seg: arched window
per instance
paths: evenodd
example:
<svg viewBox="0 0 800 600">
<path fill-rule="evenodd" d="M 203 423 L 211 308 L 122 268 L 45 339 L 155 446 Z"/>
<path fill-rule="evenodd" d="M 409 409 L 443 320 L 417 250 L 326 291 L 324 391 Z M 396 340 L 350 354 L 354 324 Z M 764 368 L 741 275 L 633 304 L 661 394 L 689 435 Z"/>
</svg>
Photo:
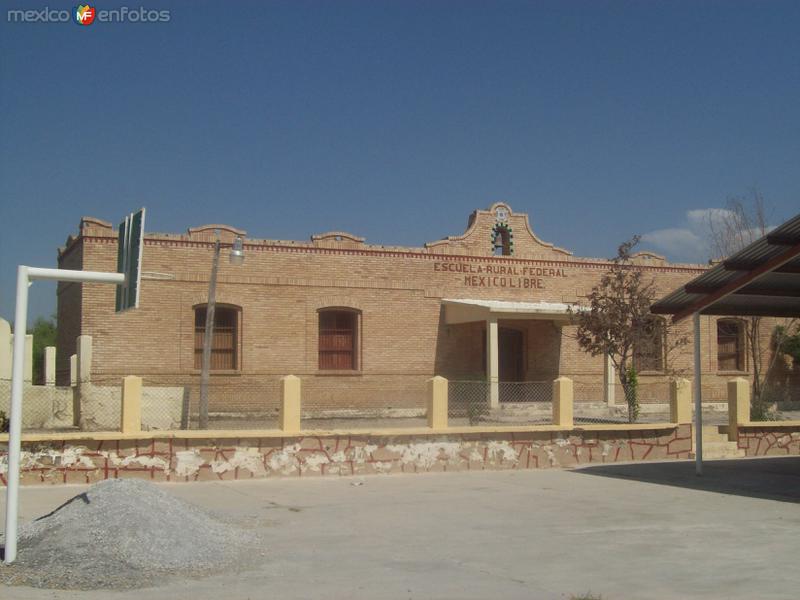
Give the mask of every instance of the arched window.
<svg viewBox="0 0 800 600">
<path fill-rule="evenodd" d="M 319 310 L 319 339 L 318 343 L 319 365 L 319 370 L 358 370 L 358 346 L 359 312 L 351 309 L 335 308 L 327 308 Z"/>
<path fill-rule="evenodd" d="M 216 304 L 215 309 L 213 335 L 211 347 L 211 357 L 210 366 L 211 370 L 234 370 L 239 368 L 239 333 L 240 309 L 234 306 Z M 194 307 L 195 317 L 194 369 L 201 369 L 205 331 L 207 306 L 204 304 Z"/>
<path fill-rule="evenodd" d="M 722 319 L 717 321 L 717 356 L 718 370 L 723 371 L 744 371 L 744 327 L 742 322 L 734 319 Z"/>
<path fill-rule="evenodd" d="M 640 327 L 634 346 L 634 366 L 637 372 L 655 371 L 659 372 L 664 370 L 664 362 L 665 328 L 663 319 L 656 317 L 648 317 Z"/>
</svg>

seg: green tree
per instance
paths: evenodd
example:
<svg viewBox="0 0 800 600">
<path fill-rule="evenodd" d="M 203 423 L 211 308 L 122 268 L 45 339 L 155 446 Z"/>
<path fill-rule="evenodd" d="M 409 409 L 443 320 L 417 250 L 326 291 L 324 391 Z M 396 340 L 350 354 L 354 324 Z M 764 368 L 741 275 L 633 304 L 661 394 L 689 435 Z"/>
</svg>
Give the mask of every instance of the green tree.
<svg viewBox="0 0 800 600">
<path fill-rule="evenodd" d="M 665 373 L 669 368 L 667 363 L 670 352 L 689 342 L 687 337 L 667 336 L 669 325 L 664 322 L 664 329 L 653 328 L 650 307 L 655 299 L 654 281 L 645 281 L 642 271 L 631 266 L 632 249 L 638 244 L 641 236 L 635 236 L 619 246 L 617 256 L 611 260 L 611 267 L 602 277 L 598 285 L 594 286 L 588 296 L 588 306 L 572 312 L 573 322 L 577 325 L 576 340 L 581 349 L 594 356 L 607 355 L 614 366 L 628 405 L 628 422 L 635 422 L 639 416 L 638 387 L 637 373 L 633 365 L 634 351 L 637 345 L 647 346 L 650 337 L 657 335 L 663 336 L 663 356 Z"/>
<path fill-rule="evenodd" d="M 57 328 L 54 316 L 49 318 L 38 317 L 33 325 L 32 331 L 33 337 L 33 382 L 41 384 L 44 383 L 44 350 L 46 346 L 56 346 Z"/>
<path fill-rule="evenodd" d="M 784 354 L 792 358 L 795 365 L 800 365 L 800 324 L 793 324 L 796 326 L 777 326 L 775 332 L 775 336 L 779 351 Z"/>
</svg>

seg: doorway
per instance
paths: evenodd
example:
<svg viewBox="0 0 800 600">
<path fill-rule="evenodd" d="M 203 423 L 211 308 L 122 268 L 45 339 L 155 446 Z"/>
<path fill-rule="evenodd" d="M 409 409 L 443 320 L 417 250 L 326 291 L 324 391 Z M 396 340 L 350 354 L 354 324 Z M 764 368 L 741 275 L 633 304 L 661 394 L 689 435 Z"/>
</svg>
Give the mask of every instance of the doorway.
<svg viewBox="0 0 800 600">
<path fill-rule="evenodd" d="M 498 342 L 499 382 L 523 382 L 525 377 L 524 359 L 525 339 L 524 332 L 520 330 L 503 327 L 498 327 Z"/>
</svg>

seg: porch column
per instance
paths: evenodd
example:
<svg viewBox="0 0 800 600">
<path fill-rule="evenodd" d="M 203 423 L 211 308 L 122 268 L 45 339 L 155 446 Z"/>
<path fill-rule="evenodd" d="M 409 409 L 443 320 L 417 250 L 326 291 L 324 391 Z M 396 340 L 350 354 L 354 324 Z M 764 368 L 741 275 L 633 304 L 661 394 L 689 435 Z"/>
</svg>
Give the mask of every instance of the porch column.
<svg viewBox="0 0 800 600">
<path fill-rule="evenodd" d="M 498 324 L 497 317 L 491 317 L 486 320 L 487 332 L 486 338 L 487 346 L 486 356 L 487 358 L 487 366 L 486 370 L 489 387 L 489 404 L 490 408 L 497 408 L 499 405 L 499 361 L 498 338 Z"/>
<path fill-rule="evenodd" d="M 616 370 L 610 356 L 607 353 L 604 357 L 604 400 L 608 406 L 614 406 L 615 400 Z"/>
</svg>

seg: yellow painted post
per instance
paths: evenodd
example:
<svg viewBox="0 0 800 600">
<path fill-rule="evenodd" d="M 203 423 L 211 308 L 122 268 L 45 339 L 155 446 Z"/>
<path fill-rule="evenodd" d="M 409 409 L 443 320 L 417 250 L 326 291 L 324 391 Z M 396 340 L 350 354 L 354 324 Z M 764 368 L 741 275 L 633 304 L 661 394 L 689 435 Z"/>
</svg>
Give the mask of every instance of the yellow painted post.
<svg viewBox="0 0 800 600">
<path fill-rule="evenodd" d="M 435 376 L 427 381 L 427 419 L 428 427 L 435 430 L 448 429 L 448 380 L 440 376 Z"/>
<path fill-rule="evenodd" d="M 728 433 L 729 441 L 738 441 L 738 427 L 741 425 L 746 425 L 750 423 L 750 382 L 746 379 L 739 377 L 728 381 L 728 402 L 729 424 Z"/>
<path fill-rule="evenodd" d="M 301 423 L 301 379 L 292 375 L 286 375 L 281 380 L 282 398 L 279 419 L 280 429 L 286 432 L 296 433 L 300 431 Z"/>
<path fill-rule="evenodd" d="M 691 382 L 687 379 L 681 378 L 670 381 L 670 422 L 680 424 L 692 423 L 692 405 Z"/>
<path fill-rule="evenodd" d="M 573 381 L 569 378 L 561 376 L 553 381 L 553 424 L 560 426 L 571 427 L 574 425 L 573 416 Z"/>
<path fill-rule="evenodd" d="M 127 376 L 123 378 L 122 389 L 121 416 L 121 430 L 123 434 L 137 433 L 141 431 L 141 409 L 142 381 L 141 377 L 135 376 Z"/>
</svg>

